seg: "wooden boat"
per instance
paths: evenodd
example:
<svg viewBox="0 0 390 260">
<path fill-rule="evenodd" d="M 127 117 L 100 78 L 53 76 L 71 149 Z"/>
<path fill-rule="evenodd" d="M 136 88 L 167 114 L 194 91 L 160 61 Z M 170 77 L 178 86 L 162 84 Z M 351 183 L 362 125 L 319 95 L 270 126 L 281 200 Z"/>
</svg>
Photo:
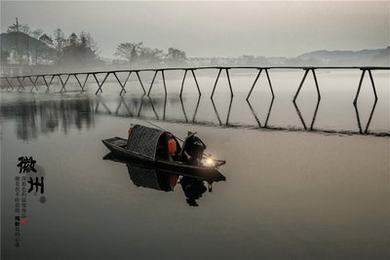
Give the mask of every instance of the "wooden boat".
<svg viewBox="0 0 390 260">
<path fill-rule="evenodd" d="M 127 140 L 119 137 L 115 137 L 103 140 L 102 141 L 106 147 L 110 150 L 113 155 L 123 160 L 128 160 L 137 163 L 143 164 L 152 167 L 157 168 L 161 171 L 174 174 L 183 175 L 207 179 L 223 180 L 226 178 L 218 171 L 218 167 L 226 163 L 225 161 L 219 160 L 214 160 L 213 166 L 207 166 L 199 164 L 197 165 L 189 164 L 179 160 L 165 160 L 156 155 L 157 153 L 157 148 L 158 144 L 165 136 L 168 132 L 153 128 L 151 128 L 139 125 L 135 125 L 132 129 Z M 177 146 L 181 147 L 177 141 Z"/>
</svg>

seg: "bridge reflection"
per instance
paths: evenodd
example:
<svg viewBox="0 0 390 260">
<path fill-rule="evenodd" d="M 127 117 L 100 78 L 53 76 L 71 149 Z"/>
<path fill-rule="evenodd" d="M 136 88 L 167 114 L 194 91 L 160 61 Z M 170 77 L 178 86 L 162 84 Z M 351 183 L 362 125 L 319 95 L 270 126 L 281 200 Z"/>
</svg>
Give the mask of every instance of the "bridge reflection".
<svg viewBox="0 0 390 260">
<path fill-rule="evenodd" d="M 368 130 L 372 120 L 377 103 L 377 101 L 379 100 L 375 99 L 373 104 L 372 105 L 370 113 L 366 124 L 364 128 L 362 127 L 361 118 L 359 111 L 359 109 L 356 103 L 354 103 L 354 106 L 356 115 L 356 119 L 360 134 L 369 134 Z"/>
<path fill-rule="evenodd" d="M 46 134 L 61 130 L 66 134 L 72 127 L 80 130 L 84 128 L 88 129 L 94 125 L 96 116 L 101 115 L 134 118 L 142 120 L 160 120 L 177 123 L 187 123 L 210 126 L 234 127 L 261 128 L 280 130 L 307 131 L 314 131 L 330 133 L 375 135 L 382 136 L 390 136 L 390 132 L 378 132 L 369 130 L 377 105 L 377 100 L 373 103 L 367 120 L 362 120 L 361 113 L 357 104 L 353 104 L 356 118 L 355 130 L 314 128 L 321 100 L 317 99 L 312 116 L 305 120 L 301 112 L 302 108 L 296 102 L 292 102 L 301 126 L 283 127 L 278 126 L 276 121 L 270 124 L 275 99 L 273 95 L 266 107 L 266 113 L 261 120 L 254 105 L 258 103 L 248 99 L 246 102 L 236 104 L 242 108 L 240 115 L 254 118 L 256 124 L 236 123 L 230 122 L 234 98 L 232 96 L 222 110 L 221 99 L 216 103 L 214 99 L 206 99 L 202 101 L 210 101 L 210 109 L 205 108 L 206 104 L 200 105 L 202 99 L 200 95 L 196 99 L 179 96 L 169 98 L 165 95 L 158 97 L 151 97 L 144 95 L 137 97 L 126 97 L 122 96 L 112 99 L 100 96 L 90 97 L 86 95 L 49 100 L 32 97 L 28 99 L 18 98 L 12 102 L 1 102 L 0 107 L 1 118 L 5 120 L 16 119 L 17 137 L 24 140 L 35 138 L 40 134 Z M 246 105 L 250 114 L 244 115 L 242 107 Z M 200 106 L 204 110 L 199 114 Z"/>
<path fill-rule="evenodd" d="M 257 123 L 260 128 L 267 128 L 269 119 L 271 114 L 272 106 L 273 108 L 274 99 L 275 99 L 273 95 L 271 101 L 269 105 L 267 115 L 264 124 L 262 125 L 260 120 L 257 114 L 257 113 L 253 107 L 251 103 L 248 98 L 246 101 L 249 107 L 249 108 L 253 115 Z"/>
<path fill-rule="evenodd" d="M 303 117 L 300 109 L 299 108 L 298 104 L 294 101 L 293 100 L 293 104 L 295 108 L 301 122 L 305 130 L 309 130 L 312 131 L 315 123 L 321 99 L 319 98 L 318 97 L 314 111 L 314 113 L 310 122 L 310 126 L 308 129 L 306 122 Z"/>
</svg>

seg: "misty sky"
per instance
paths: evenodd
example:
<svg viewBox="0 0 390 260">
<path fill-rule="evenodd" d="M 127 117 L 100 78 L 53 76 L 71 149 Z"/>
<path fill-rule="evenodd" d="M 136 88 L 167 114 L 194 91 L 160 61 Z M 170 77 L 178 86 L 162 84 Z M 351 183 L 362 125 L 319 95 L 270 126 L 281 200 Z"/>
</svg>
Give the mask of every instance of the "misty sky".
<svg viewBox="0 0 390 260">
<path fill-rule="evenodd" d="M 62 28 L 66 34 L 83 31 L 89 31 L 97 42 L 102 56 L 112 58 L 118 43 L 129 41 L 136 42 L 143 41 L 145 46 L 163 49 L 174 47 L 185 50 L 188 56 L 238 56 L 243 54 L 292 57 L 305 52 L 322 49 L 357 50 L 371 48 L 381 48 L 390 45 L 390 2 L 356 2 L 352 1 L 344 2 L 331 1 L 325 2 L 246 2 L 242 1 L 232 2 L 219 1 L 215 2 L 168 2 L 162 1 L 154 2 L 78 1 L 1 1 L 1 31 L 5 32 L 8 26 L 19 16 L 20 23 L 29 24 L 33 29 L 40 28 L 51 34 L 55 28 Z"/>
</svg>

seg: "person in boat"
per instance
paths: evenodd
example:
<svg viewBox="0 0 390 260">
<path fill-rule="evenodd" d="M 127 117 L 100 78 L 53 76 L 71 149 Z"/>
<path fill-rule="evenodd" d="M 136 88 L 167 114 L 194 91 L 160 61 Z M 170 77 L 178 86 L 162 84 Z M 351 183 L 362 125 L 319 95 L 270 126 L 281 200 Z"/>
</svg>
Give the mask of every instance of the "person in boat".
<svg viewBox="0 0 390 260">
<path fill-rule="evenodd" d="M 204 150 L 206 149 L 206 146 L 200 138 L 195 135 L 197 133 L 189 132 L 186 138 L 183 143 L 183 146 L 179 155 L 180 160 L 189 163 L 193 165 L 198 165 L 200 164 L 203 157 Z"/>
</svg>

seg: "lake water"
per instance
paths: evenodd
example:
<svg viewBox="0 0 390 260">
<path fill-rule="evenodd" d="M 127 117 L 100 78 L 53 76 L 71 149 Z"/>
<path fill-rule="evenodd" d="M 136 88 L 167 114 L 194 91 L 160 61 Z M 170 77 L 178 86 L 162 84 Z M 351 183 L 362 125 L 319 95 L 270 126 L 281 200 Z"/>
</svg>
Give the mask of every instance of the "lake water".
<svg viewBox="0 0 390 260">
<path fill-rule="evenodd" d="M 226 77 L 221 78 L 213 102 L 209 98 L 214 78 L 209 75 L 198 75 L 202 96 L 198 99 L 196 87 L 191 77 L 187 79 L 183 99 L 178 98 L 181 80 L 175 75 L 167 75 L 168 97 L 164 97 L 161 79 L 153 87 L 151 99 L 142 96 L 141 88 L 136 81 L 130 81 L 126 87 L 128 91 L 124 97 L 119 97 L 120 88 L 116 82 L 107 82 L 100 96 L 92 95 L 97 86 L 90 81 L 87 93 L 79 94 L 73 81 L 63 96 L 53 91 L 46 95 L 43 85 L 36 94 L 1 91 L 1 221 L 2 257 L 6 259 L 93 259 L 221 259 L 257 259 L 261 258 L 294 259 L 388 259 L 390 255 L 389 245 L 390 229 L 389 177 L 390 165 L 389 73 L 373 72 L 379 99 L 375 104 L 368 78 L 364 82 L 356 111 L 352 103 L 359 79 L 359 72 L 318 73 L 322 98 L 318 105 L 312 77 L 304 85 L 295 107 L 291 100 L 303 74 L 274 72 L 271 77 L 275 93 L 273 102 L 263 74 L 248 104 L 245 98 L 255 75 L 240 73 L 231 75 L 235 95 L 231 103 Z M 170 192 L 136 186 L 126 164 L 102 159 L 108 152 L 100 140 L 115 136 L 125 137 L 130 124 L 150 124 L 156 124 L 180 136 L 185 136 L 188 130 L 196 132 L 208 146 L 208 151 L 228 162 L 220 170 L 227 180 L 213 183 L 212 191 L 204 190 L 196 201 L 197 206 L 190 206 L 180 182 Z M 43 176 L 45 181 L 44 195 L 33 191 L 27 194 L 26 213 L 27 223 L 21 225 L 20 247 L 15 247 L 15 176 Z M 37 173 L 19 173 L 18 158 L 26 155 L 35 158 Z"/>
</svg>

